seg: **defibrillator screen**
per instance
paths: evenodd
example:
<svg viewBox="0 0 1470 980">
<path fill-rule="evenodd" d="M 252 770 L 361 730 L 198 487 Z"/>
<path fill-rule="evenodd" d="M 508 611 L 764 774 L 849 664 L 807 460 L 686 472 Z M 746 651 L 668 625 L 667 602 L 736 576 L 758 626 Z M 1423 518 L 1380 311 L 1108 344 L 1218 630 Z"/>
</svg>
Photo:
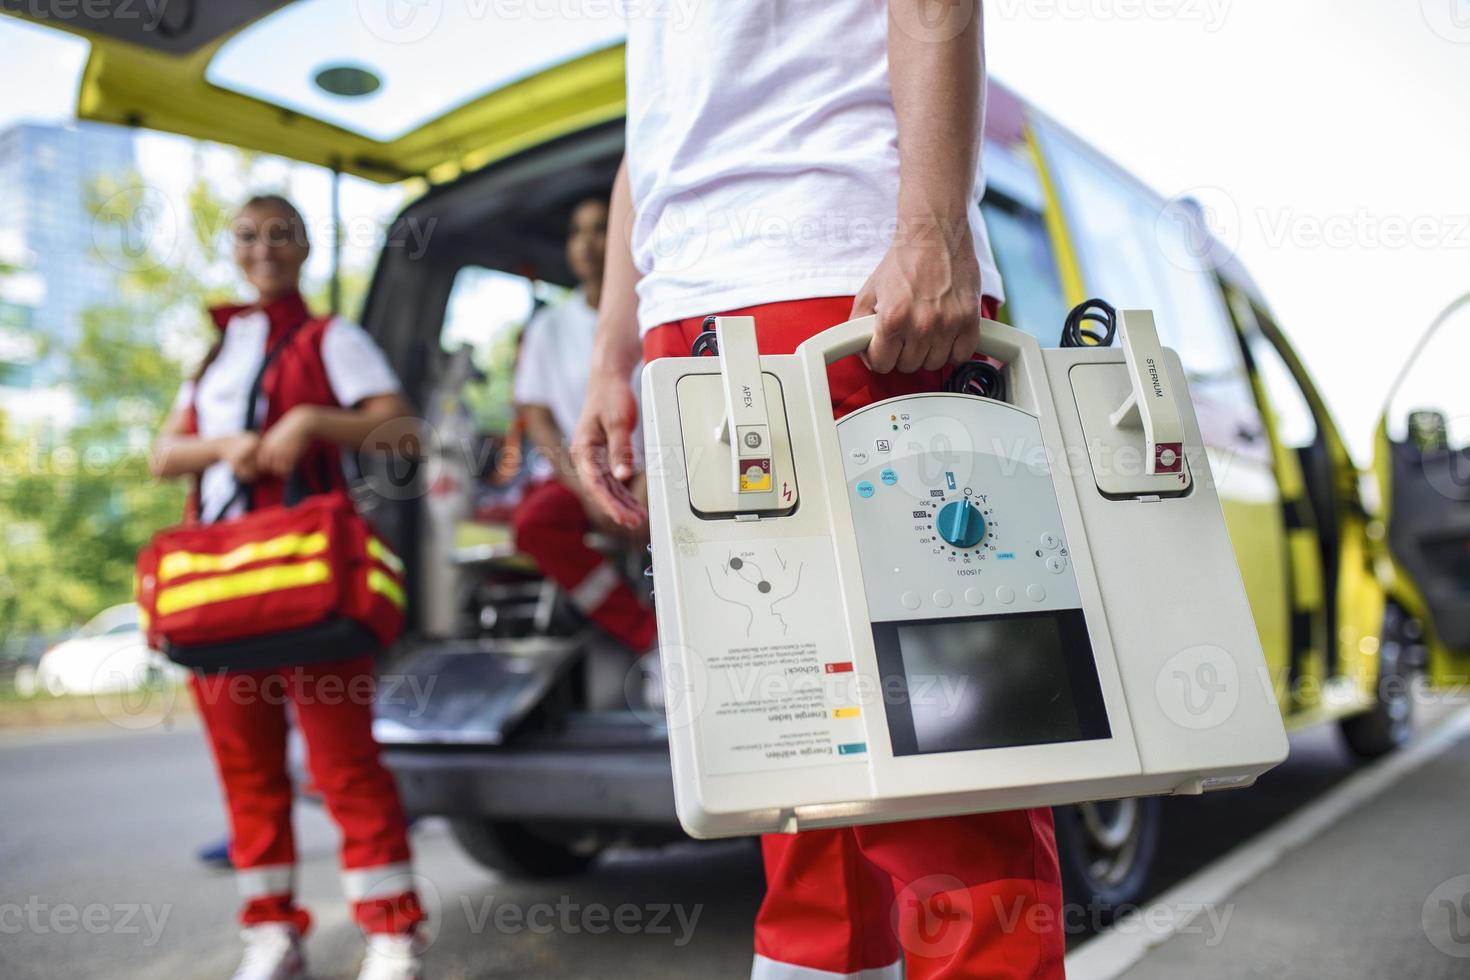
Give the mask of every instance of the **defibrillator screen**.
<svg viewBox="0 0 1470 980">
<path fill-rule="evenodd" d="M 899 756 L 1109 738 L 1111 733 L 1082 612 L 1075 609 L 1054 612 L 944 620 L 873 623 L 873 627 L 893 754 Z"/>
</svg>

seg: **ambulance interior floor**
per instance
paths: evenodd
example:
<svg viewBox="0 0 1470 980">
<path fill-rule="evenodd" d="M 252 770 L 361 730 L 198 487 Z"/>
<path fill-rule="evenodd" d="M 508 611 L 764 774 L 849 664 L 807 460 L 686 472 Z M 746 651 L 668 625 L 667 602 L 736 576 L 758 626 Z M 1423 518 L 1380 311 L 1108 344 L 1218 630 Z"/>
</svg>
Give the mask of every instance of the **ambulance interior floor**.
<svg viewBox="0 0 1470 980">
<path fill-rule="evenodd" d="M 1122 977 L 1128 980 L 1212 980 L 1216 978 L 1427 980 L 1470 977 L 1470 708 L 1462 707 L 1445 714 L 1406 749 L 1366 766 L 1327 794 L 1160 895 L 1134 919 L 1078 947 L 1068 958 L 1069 980 Z"/>
</svg>

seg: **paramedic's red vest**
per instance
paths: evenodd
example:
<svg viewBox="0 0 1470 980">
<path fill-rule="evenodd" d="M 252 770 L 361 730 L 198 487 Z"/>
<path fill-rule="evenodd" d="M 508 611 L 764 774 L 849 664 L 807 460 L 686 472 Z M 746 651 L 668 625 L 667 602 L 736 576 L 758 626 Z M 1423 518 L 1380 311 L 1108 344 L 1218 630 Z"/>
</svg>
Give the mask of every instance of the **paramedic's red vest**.
<svg viewBox="0 0 1470 980">
<path fill-rule="evenodd" d="M 329 382 L 322 354 L 322 340 L 332 317 L 313 317 L 298 291 L 263 305 L 228 305 L 209 308 L 209 315 L 222 332 L 234 316 L 262 308 L 270 321 L 263 354 L 289 329 L 304 320 L 308 321 L 293 337 L 268 368 L 262 380 L 262 391 L 268 403 L 264 419 L 258 421 L 258 431 L 267 431 L 292 407 L 305 404 L 340 407 Z M 340 446 L 313 439 L 297 464 L 311 492 L 319 492 L 348 486 L 341 467 Z M 260 474 L 253 483 L 252 506 L 258 508 L 284 502 L 285 480 L 270 474 Z M 197 476 L 186 503 L 186 520 L 191 523 L 200 520 Z M 197 433 L 197 420 L 193 403 L 187 411 L 185 432 Z M 242 419 L 246 407 L 240 406 Z"/>
</svg>

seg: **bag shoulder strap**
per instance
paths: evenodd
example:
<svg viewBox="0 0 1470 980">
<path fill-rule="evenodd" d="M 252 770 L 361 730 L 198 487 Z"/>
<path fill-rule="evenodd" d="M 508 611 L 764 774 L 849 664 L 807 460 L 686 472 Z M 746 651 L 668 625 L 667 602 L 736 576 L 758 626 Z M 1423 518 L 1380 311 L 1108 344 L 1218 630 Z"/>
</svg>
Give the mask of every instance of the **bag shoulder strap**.
<svg viewBox="0 0 1470 980">
<path fill-rule="evenodd" d="M 268 348 L 249 389 L 246 401 L 243 431 L 254 432 L 258 429 L 257 405 L 267 370 L 297 333 L 316 318 L 308 317 L 291 326 Z M 235 492 L 222 504 L 213 517 L 203 523 L 215 523 L 223 517 L 238 499 L 245 498 L 247 511 L 251 509 L 251 496 L 252 484 L 240 481 L 237 477 L 235 481 Z"/>
</svg>

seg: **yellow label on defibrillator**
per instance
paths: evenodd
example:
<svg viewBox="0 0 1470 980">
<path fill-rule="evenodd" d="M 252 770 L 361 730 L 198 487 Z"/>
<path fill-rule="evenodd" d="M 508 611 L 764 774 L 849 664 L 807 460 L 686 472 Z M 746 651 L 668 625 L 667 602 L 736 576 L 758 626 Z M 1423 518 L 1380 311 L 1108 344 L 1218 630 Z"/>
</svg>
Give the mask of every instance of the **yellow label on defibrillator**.
<svg viewBox="0 0 1470 980">
<path fill-rule="evenodd" d="M 740 464 L 739 489 L 741 493 L 754 492 L 769 492 L 772 488 L 771 461 L 768 457 L 759 459 L 741 459 Z"/>
</svg>

